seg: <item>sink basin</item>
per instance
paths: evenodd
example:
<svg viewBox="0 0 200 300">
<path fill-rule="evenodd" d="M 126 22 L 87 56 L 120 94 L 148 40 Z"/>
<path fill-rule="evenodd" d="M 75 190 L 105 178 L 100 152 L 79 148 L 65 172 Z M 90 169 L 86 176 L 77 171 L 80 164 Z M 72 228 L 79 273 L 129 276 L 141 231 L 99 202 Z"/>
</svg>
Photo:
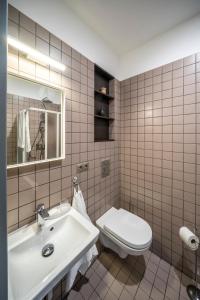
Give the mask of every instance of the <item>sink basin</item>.
<svg viewBox="0 0 200 300">
<path fill-rule="evenodd" d="M 72 207 L 68 212 L 60 217 L 53 220 L 47 220 L 42 228 L 38 227 L 37 223 L 22 227 L 8 236 L 8 256 L 9 290 L 9 300 L 23 300 L 40 299 L 44 297 L 62 278 L 71 268 L 90 248 L 94 244 L 98 238 L 99 233 L 98 229 L 75 210 Z M 48 244 L 53 245 L 53 251 L 49 251 Z M 48 248 L 46 252 L 41 251 L 45 249 L 45 245 Z M 47 256 L 43 257 L 44 252 Z"/>
</svg>

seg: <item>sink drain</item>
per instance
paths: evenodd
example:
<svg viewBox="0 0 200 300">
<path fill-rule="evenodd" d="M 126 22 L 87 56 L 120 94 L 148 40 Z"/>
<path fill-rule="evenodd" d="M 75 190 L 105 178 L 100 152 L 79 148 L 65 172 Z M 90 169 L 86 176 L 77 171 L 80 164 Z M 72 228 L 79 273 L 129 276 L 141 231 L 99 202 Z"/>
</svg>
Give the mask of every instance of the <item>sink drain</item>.
<svg viewBox="0 0 200 300">
<path fill-rule="evenodd" d="M 42 255 L 43 257 L 47 257 L 51 255 L 54 251 L 54 245 L 52 244 L 48 244 L 44 246 L 42 250 Z"/>
</svg>

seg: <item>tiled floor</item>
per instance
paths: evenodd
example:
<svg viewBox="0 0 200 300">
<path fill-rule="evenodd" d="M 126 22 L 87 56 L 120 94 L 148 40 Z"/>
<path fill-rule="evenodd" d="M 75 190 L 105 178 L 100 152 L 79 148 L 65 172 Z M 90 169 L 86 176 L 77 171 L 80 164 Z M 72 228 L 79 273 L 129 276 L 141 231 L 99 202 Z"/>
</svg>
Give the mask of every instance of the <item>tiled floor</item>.
<svg viewBox="0 0 200 300">
<path fill-rule="evenodd" d="M 76 300 L 87 299 L 96 300 L 101 299 L 110 300 L 114 300 L 118 299 L 123 300 L 129 300 L 133 299 L 138 300 L 164 300 L 185 300 L 189 299 L 186 293 L 186 286 L 193 281 L 189 278 L 151 252 L 147 252 L 145 256 L 135 257 L 129 257 L 125 260 L 121 259 L 112 252 L 104 251 L 88 271 L 85 276 L 80 279 L 67 297 L 63 298 L 66 300 Z"/>
</svg>

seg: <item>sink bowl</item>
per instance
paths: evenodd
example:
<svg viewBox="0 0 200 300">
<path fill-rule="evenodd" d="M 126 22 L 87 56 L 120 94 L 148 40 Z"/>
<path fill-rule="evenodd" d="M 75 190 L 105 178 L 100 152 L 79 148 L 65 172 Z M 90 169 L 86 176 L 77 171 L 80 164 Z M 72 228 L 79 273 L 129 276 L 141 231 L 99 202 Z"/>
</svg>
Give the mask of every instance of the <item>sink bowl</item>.
<svg viewBox="0 0 200 300">
<path fill-rule="evenodd" d="M 38 227 L 37 223 L 22 227 L 8 236 L 8 257 L 9 289 L 9 300 L 21 300 L 42 299 L 62 278 L 71 268 L 90 248 L 97 240 L 99 233 L 98 229 L 75 210 L 72 207 L 67 213 L 53 220 L 47 220 L 42 228 Z M 49 243 L 51 247 L 48 247 Z"/>
</svg>

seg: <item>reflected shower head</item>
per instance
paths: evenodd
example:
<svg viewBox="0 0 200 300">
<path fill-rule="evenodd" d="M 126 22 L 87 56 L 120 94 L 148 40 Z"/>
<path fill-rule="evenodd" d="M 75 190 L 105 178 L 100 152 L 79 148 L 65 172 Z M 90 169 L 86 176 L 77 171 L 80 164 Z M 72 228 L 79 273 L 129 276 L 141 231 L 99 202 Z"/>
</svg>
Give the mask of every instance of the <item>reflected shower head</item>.
<svg viewBox="0 0 200 300">
<path fill-rule="evenodd" d="M 54 103 L 47 97 L 42 98 L 44 99 L 39 100 L 43 106 L 45 110 L 47 109 L 45 104 L 49 104 Z"/>
<path fill-rule="evenodd" d="M 41 101 L 44 103 L 52 103 L 52 101 L 47 97 L 43 98 Z"/>
</svg>

